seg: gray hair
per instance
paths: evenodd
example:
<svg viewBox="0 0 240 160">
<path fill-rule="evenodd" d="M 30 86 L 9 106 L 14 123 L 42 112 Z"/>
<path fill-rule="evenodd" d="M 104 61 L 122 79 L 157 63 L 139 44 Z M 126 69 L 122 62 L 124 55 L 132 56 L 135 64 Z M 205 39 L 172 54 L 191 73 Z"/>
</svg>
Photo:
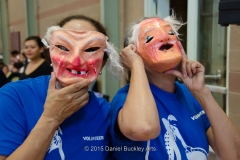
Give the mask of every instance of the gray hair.
<svg viewBox="0 0 240 160">
<path fill-rule="evenodd" d="M 106 37 L 106 48 L 104 50 L 108 57 L 107 61 L 106 66 L 109 72 L 114 76 L 118 78 L 119 78 L 123 75 L 124 71 L 122 64 L 121 65 L 119 55 L 117 51 L 117 50 L 112 43 L 108 42 L 108 37 Z M 59 26 L 52 26 L 48 28 L 46 33 L 44 37 L 45 38 L 41 40 L 48 49 L 50 46 L 50 39 L 53 32 L 57 30 L 61 30 L 62 28 Z"/>
<path fill-rule="evenodd" d="M 139 30 L 140 28 L 139 23 L 143 21 L 144 20 L 152 18 L 162 18 L 158 17 L 154 16 L 156 17 L 144 17 L 135 22 L 131 25 L 130 26 L 127 30 L 124 37 L 124 47 L 128 46 L 129 44 L 133 44 L 138 45 L 138 40 Z M 186 24 L 176 19 L 176 16 L 173 11 L 173 14 L 162 19 L 166 22 L 171 26 L 177 37 L 179 40 L 179 35 L 178 31 L 181 27 L 181 26 Z"/>
</svg>

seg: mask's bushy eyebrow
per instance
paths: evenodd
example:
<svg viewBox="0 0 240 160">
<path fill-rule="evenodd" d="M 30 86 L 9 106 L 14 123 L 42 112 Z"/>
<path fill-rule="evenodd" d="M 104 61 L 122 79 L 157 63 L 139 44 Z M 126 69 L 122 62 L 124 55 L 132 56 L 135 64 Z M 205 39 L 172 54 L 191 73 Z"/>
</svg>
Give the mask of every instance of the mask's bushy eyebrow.
<svg viewBox="0 0 240 160">
<path fill-rule="evenodd" d="M 71 44 L 69 45 L 74 45 L 74 43 L 69 39 L 62 35 L 56 35 L 55 39 L 56 38 L 57 38 L 66 42 L 67 43 Z"/>
<path fill-rule="evenodd" d="M 154 30 L 154 28 L 148 28 L 144 30 L 144 34 L 150 31 Z"/>
<path fill-rule="evenodd" d="M 106 40 L 100 37 L 96 37 L 94 36 L 90 38 L 84 43 L 87 44 L 88 44 L 95 41 L 104 41 Z M 101 46 L 100 45 L 100 47 L 101 47 Z"/>
</svg>

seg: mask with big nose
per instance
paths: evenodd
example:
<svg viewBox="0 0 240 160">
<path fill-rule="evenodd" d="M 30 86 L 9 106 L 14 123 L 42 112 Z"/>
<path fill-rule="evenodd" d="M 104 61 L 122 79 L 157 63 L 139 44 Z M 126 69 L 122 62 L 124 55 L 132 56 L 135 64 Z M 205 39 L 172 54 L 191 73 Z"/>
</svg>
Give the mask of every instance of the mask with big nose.
<svg viewBox="0 0 240 160">
<path fill-rule="evenodd" d="M 95 31 L 87 31 L 65 30 L 57 30 L 52 33 L 50 40 L 50 54 L 53 66 L 54 71 L 59 82 L 63 85 L 70 85 L 70 78 L 79 78 L 79 80 L 83 78 L 90 80 L 91 83 L 97 78 L 98 74 L 101 70 L 103 62 L 104 50 L 106 47 L 106 36 L 99 32 Z"/>
<path fill-rule="evenodd" d="M 137 53 L 141 56 L 143 60 L 145 65 L 152 70 L 158 72 L 163 72 L 172 69 L 176 68 L 182 58 L 182 55 L 179 47 L 177 42 L 178 40 L 171 26 L 167 23 L 161 19 L 157 18 L 152 18 L 150 19 L 146 19 L 139 23 L 139 30 L 137 46 Z"/>
</svg>

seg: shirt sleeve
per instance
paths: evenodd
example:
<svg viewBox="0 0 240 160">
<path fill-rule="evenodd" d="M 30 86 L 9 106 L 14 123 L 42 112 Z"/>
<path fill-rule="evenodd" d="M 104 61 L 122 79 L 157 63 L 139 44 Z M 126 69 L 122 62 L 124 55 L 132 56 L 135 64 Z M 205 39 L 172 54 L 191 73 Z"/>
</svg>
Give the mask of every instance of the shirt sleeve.
<svg viewBox="0 0 240 160">
<path fill-rule="evenodd" d="M 195 107 L 190 109 L 194 109 L 192 111 L 196 114 L 201 114 L 201 122 L 204 128 L 205 132 L 207 132 L 207 131 L 211 125 L 210 124 L 209 120 L 205 112 L 200 104 L 197 100 L 188 89 L 185 84 L 181 84 L 181 87 L 182 88 L 178 88 L 182 90 L 181 92 L 184 97 L 181 97 L 186 100 L 188 100 L 183 103 L 187 103 L 191 104 L 189 105 L 190 107 L 192 103 L 194 106 Z M 177 82 L 177 86 L 180 86 L 178 83 Z"/>
<path fill-rule="evenodd" d="M 193 97 L 195 105 L 198 111 L 198 113 L 202 113 L 201 118 L 202 122 L 204 126 L 205 132 L 207 132 L 207 131 L 211 125 L 210 124 L 209 120 L 205 112 L 200 104 L 196 99 L 197 98 Z"/>
<path fill-rule="evenodd" d="M 16 93 L 16 88 L 13 87 L 13 83 L 9 83 L 0 89 L 0 155 L 3 155 L 8 156 L 22 144 L 26 137 L 26 131 L 24 113 L 22 109 L 21 102 L 18 95 Z"/>
<path fill-rule="evenodd" d="M 202 111 L 204 111 L 204 113 L 202 117 L 201 118 L 204 124 L 205 132 L 207 132 L 207 131 L 210 127 L 211 126 L 208 118 L 205 112 L 202 108 L 199 103 L 200 108 L 201 107 Z"/>
</svg>

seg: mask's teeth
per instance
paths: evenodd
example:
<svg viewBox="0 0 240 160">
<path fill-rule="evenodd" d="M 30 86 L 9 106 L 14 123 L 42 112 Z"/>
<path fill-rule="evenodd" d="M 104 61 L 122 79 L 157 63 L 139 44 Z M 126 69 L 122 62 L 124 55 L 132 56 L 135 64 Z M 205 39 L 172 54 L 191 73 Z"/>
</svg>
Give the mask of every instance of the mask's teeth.
<svg viewBox="0 0 240 160">
<path fill-rule="evenodd" d="M 87 75 L 88 71 L 80 71 L 68 69 L 72 74 L 78 74 L 83 75 Z"/>
<path fill-rule="evenodd" d="M 75 70 L 71 70 L 71 73 L 76 74 L 77 74 L 77 71 Z"/>
</svg>

